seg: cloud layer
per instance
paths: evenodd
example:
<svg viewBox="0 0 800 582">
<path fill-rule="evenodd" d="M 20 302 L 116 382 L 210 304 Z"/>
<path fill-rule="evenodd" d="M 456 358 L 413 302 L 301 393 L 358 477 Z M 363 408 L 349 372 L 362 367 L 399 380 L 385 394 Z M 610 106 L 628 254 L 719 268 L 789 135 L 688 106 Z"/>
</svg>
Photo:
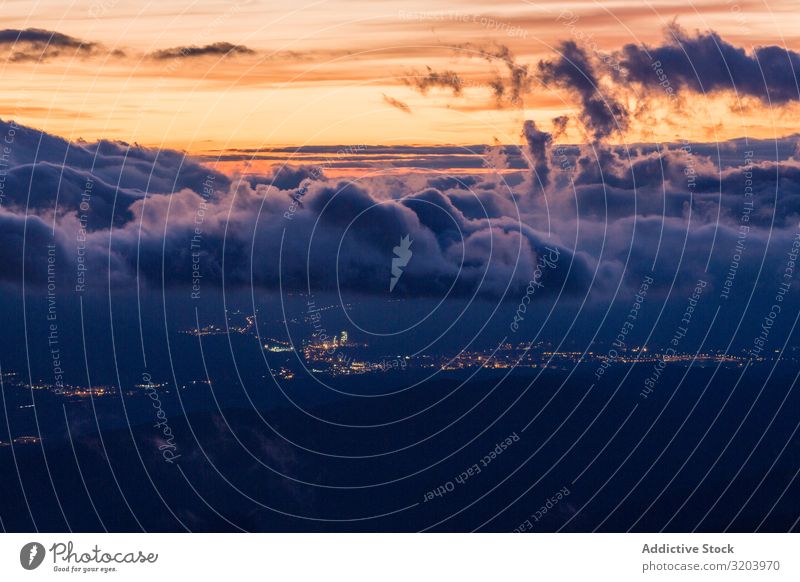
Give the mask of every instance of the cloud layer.
<svg viewBox="0 0 800 582">
<path fill-rule="evenodd" d="M 118 143 L 72 144 L 40 132 L 4 123 L 0 134 L 15 129 L 16 140 L 4 172 L 0 262 L 5 283 L 19 284 L 37 285 L 47 281 L 48 256 L 55 256 L 59 281 L 72 288 L 80 261 L 86 269 L 87 289 L 128 288 L 133 284 L 190 288 L 200 280 L 205 290 L 225 286 L 319 292 L 340 290 L 386 296 L 394 248 L 405 235 L 413 241 L 413 256 L 394 292 L 399 297 L 477 296 L 516 301 L 530 283 L 537 261 L 549 246 L 560 254 L 558 268 L 546 271 L 541 294 L 606 297 L 620 285 L 634 288 L 647 273 L 688 289 L 700 276 L 723 280 L 745 224 L 747 264 L 740 267 L 739 281 L 754 276 L 763 255 L 767 271 L 777 272 L 800 219 L 800 162 L 794 159 L 792 139 L 782 145 L 783 157 L 768 159 L 768 143 L 679 144 L 631 149 L 599 145 L 554 147 L 548 134 L 529 122 L 524 128 L 529 172 L 503 171 L 448 178 L 438 174 L 378 176 L 355 181 L 326 178 L 325 165 L 277 168 L 271 175 L 227 178 L 171 150 L 154 151 Z M 483 158 L 487 166 L 503 161 L 503 148 L 486 148 Z M 33 155 L 40 136 L 39 156 Z"/>
</svg>

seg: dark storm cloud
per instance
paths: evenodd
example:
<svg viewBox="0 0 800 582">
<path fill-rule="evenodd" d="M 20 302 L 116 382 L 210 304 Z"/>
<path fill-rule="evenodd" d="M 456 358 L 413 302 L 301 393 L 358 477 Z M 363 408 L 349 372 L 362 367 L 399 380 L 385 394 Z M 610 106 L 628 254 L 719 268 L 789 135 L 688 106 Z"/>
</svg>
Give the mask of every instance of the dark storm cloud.
<svg viewBox="0 0 800 582">
<path fill-rule="evenodd" d="M 578 117 L 593 140 L 602 140 L 614 134 L 624 134 L 629 128 L 631 118 L 641 118 L 649 112 L 648 99 L 641 100 L 643 87 L 646 97 L 666 95 L 682 106 L 677 97 L 682 93 L 735 93 L 739 96 L 757 98 L 766 106 L 778 106 L 800 100 L 800 53 L 773 45 L 756 47 L 749 51 L 731 44 L 712 31 L 691 34 L 674 24 L 665 28 L 667 40 L 660 46 L 629 44 L 612 53 L 615 67 L 609 67 L 604 59 L 574 40 L 560 42 L 555 57 L 539 61 L 533 69 L 517 60 L 509 48 L 503 44 L 483 45 L 468 43 L 453 47 L 461 57 L 482 59 L 501 66 L 488 81 L 466 82 L 454 71 L 437 72 L 428 67 L 427 74 L 418 73 L 405 79 L 406 83 L 425 94 L 433 87 L 450 89 L 456 97 L 468 86 L 481 86 L 490 89 L 498 108 L 507 105 L 519 106 L 538 80 L 546 87 L 564 89 L 572 95 L 579 108 Z M 563 115 L 552 120 L 556 139 L 564 133 L 570 118 Z M 630 111 L 626 104 L 632 100 L 639 104 Z"/>
<path fill-rule="evenodd" d="M 35 43 L 43 45 L 47 44 L 55 46 L 76 48 L 79 47 L 92 45 L 74 37 L 53 31 L 44 30 L 44 29 L 29 28 L 24 30 L 16 29 L 4 29 L 0 30 L 0 44 Z"/>
<path fill-rule="evenodd" d="M 667 28 L 667 41 L 661 46 L 652 46 L 629 44 L 624 46 L 617 56 L 621 66 L 620 77 L 622 81 L 635 82 L 650 88 L 661 90 L 666 82 L 676 91 L 689 91 L 697 93 L 734 92 L 742 96 L 756 97 L 766 104 L 782 104 L 800 99 L 800 54 L 779 46 L 766 46 L 756 47 L 748 53 L 745 49 L 734 46 L 712 31 L 692 35 L 677 26 Z M 663 79 L 655 73 L 658 68 L 663 71 Z"/>
<path fill-rule="evenodd" d="M 541 61 L 538 65 L 539 74 L 543 83 L 567 89 L 580 100 L 582 121 L 596 139 L 602 139 L 614 133 L 625 131 L 628 124 L 628 112 L 616 99 L 612 92 L 603 91 L 589 54 L 575 42 L 570 40 L 561 43 L 558 50 L 559 56 L 552 60 Z"/>
<path fill-rule="evenodd" d="M 450 90 L 455 97 L 461 95 L 464 86 L 464 82 L 456 72 L 451 70 L 447 70 L 439 72 L 434 70 L 426 66 L 427 73 L 411 73 L 404 78 L 404 83 L 426 95 L 431 88 L 440 88 Z"/>
<path fill-rule="evenodd" d="M 9 58 L 13 62 L 30 61 L 39 61 L 64 55 L 73 56 L 85 56 L 93 53 L 98 46 L 96 43 L 88 42 L 59 32 L 33 28 L 25 29 L 0 29 L 0 45 L 11 52 Z"/>
<path fill-rule="evenodd" d="M 257 52 L 252 49 L 242 45 L 237 45 L 227 42 L 218 42 L 202 46 L 182 46 L 164 49 L 152 53 L 151 57 L 160 60 L 179 58 L 188 58 L 209 56 L 242 55 L 252 55 Z"/>
</svg>

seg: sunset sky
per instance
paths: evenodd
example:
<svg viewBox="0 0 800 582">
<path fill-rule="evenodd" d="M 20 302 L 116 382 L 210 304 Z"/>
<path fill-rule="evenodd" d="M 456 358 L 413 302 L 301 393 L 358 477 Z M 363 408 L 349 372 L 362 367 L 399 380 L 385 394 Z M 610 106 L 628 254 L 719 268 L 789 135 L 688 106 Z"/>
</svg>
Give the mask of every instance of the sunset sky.
<svg viewBox="0 0 800 582">
<path fill-rule="evenodd" d="M 797 528 L 800 334 L 800 20 L 797 0 L 482 0 L 187 0 L 31 0 L 3 2 L 0 34 L 0 405 L 0 531 L 513 531 L 564 486 L 575 490 L 534 531 L 780 531 Z M 498 446 L 518 433 L 520 442 L 496 460 Z"/>
<path fill-rule="evenodd" d="M 751 54 L 753 47 L 769 46 L 800 50 L 800 20 L 794 3 L 729 0 L 626 2 L 483 1 L 387 2 L 345 0 L 296 3 L 289 12 L 284 4 L 260 0 L 167 3 L 120 0 L 79 0 L 68 6 L 46 2 L 3 2 L 4 26 L 0 42 L 3 81 L 2 116 L 71 139 L 112 139 L 213 154 L 219 150 L 326 144 L 448 144 L 519 143 L 522 122 L 529 118 L 548 131 L 554 117 L 577 114 L 575 96 L 556 83 L 544 87 L 535 72 L 538 62 L 556 57 L 561 42 L 573 40 L 608 65 L 625 44 L 655 46 L 669 41 L 667 28 L 674 22 L 690 35 L 715 31 L 724 41 Z M 635 89 L 619 98 L 631 112 L 646 104 L 649 114 L 632 118 L 628 128 L 608 138 L 616 142 L 695 140 L 714 141 L 744 136 L 769 137 L 793 134 L 798 100 L 771 106 L 751 96 L 736 96 L 730 91 L 681 95 L 681 103 L 672 103 L 656 90 L 644 95 Z M 491 82 L 511 72 L 513 67 L 529 67 L 529 83 L 518 100 L 501 102 L 493 96 Z M 462 86 L 456 91 L 435 85 L 424 91 L 413 82 L 429 73 L 455 72 Z M 556 141 L 586 142 L 586 130 L 572 123 Z M 600 76 L 600 91 L 624 89 Z M 484 57 L 502 51 L 510 60 Z M 55 33 L 47 43 L 26 29 L 41 35 Z"/>
</svg>

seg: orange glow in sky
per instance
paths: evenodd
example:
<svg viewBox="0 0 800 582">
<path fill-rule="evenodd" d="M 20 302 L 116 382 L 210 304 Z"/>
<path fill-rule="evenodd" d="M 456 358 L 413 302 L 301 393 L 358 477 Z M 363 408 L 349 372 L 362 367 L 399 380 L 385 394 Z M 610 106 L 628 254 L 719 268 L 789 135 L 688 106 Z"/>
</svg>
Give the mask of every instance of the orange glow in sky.
<svg viewBox="0 0 800 582">
<path fill-rule="evenodd" d="M 722 0 L 633 2 L 477 1 L 378 2 L 362 0 L 317 1 L 289 4 L 257 0 L 171 4 L 122 0 L 80 0 L 59 8 L 46 3 L 13 2 L 3 5 L 5 28 L 56 31 L 87 44 L 43 51 L 39 58 L 29 58 L 30 48 L 6 42 L 0 66 L 4 89 L 0 102 L 0 115 L 72 139 L 115 139 L 157 147 L 182 148 L 194 153 L 231 149 L 313 144 L 443 144 L 518 143 L 522 121 L 532 119 L 547 129 L 552 118 L 575 112 L 576 105 L 567 92 L 534 84 L 519 103 L 500 105 L 493 97 L 490 84 L 503 64 L 475 57 L 475 46 L 506 46 L 519 64 L 535 68 L 537 61 L 550 57 L 559 41 L 572 39 L 607 55 L 628 43 L 658 43 L 674 18 L 685 30 L 716 30 L 725 40 L 745 49 L 767 44 L 800 49 L 800 17 L 793 3 Z M 679 108 L 659 97 L 648 97 L 648 117 L 635 120 L 623 138 L 626 142 L 691 140 L 712 141 L 742 136 L 773 137 L 796 132 L 796 104 L 770 109 L 755 101 L 738 100 L 729 95 L 699 96 L 684 101 Z M 408 85 L 408 77 L 428 69 L 455 71 L 465 82 L 459 95 L 436 87 L 424 94 Z M 225 42 L 243 49 L 225 54 L 198 55 L 178 52 L 171 58 L 157 58 L 161 50 L 208 46 Z M 570 127 L 560 141 L 585 141 L 579 127 Z M 567 27 L 564 10 L 572 16 Z"/>
</svg>

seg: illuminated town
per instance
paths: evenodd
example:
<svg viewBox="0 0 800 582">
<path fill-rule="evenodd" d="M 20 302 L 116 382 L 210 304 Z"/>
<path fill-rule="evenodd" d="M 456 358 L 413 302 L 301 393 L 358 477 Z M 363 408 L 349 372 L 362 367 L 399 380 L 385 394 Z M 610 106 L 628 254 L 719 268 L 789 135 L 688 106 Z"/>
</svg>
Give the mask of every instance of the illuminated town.
<svg viewBox="0 0 800 582">
<path fill-rule="evenodd" d="M 451 354 L 441 353 L 379 354 L 365 342 L 355 340 L 346 329 L 323 337 L 318 333 L 313 333 L 297 345 L 290 340 L 263 336 L 258 333 L 255 316 L 233 312 L 226 326 L 212 325 L 183 330 L 179 333 L 196 337 L 231 334 L 245 335 L 257 340 L 267 359 L 270 377 L 277 382 L 293 381 L 311 376 L 335 377 L 372 374 L 400 374 L 415 370 L 427 373 L 478 370 L 514 370 L 537 369 L 570 370 L 579 365 L 596 366 L 599 372 L 614 366 L 665 364 L 699 367 L 719 366 L 740 368 L 749 364 L 796 360 L 800 355 L 795 348 L 783 354 L 777 350 L 753 358 L 743 350 L 740 354 L 729 354 L 721 350 L 695 353 L 665 352 L 643 346 L 622 347 L 614 350 L 601 349 L 584 352 L 557 349 L 548 342 L 506 342 L 494 348 L 466 350 Z M 7 393 L 14 391 L 24 396 L 19 409 L 35 408 L 34 393 L 45 393 L 68 403 L 120 397 L 120 390 L 114 385 L 81 386 L 63 383 L 56 386 L 44 380 L 25 381 L 19 373 L 10 371 L 2 373 L 2 388 Z M 163 381 L 147 383 L 134 383 L 122 392 L 123 397 L 141 397 L 149 389 L 170 393 L 171 383 Z M 213 387 L 211 378 L 185 380 L 178 388 L 184 390 Z M 0 442 L 0 446 L 38 444 L 38 438 L 22 435 Z M 236 323 L 233 317 L 241 319 L 241 323 Z"/>
</svg>

